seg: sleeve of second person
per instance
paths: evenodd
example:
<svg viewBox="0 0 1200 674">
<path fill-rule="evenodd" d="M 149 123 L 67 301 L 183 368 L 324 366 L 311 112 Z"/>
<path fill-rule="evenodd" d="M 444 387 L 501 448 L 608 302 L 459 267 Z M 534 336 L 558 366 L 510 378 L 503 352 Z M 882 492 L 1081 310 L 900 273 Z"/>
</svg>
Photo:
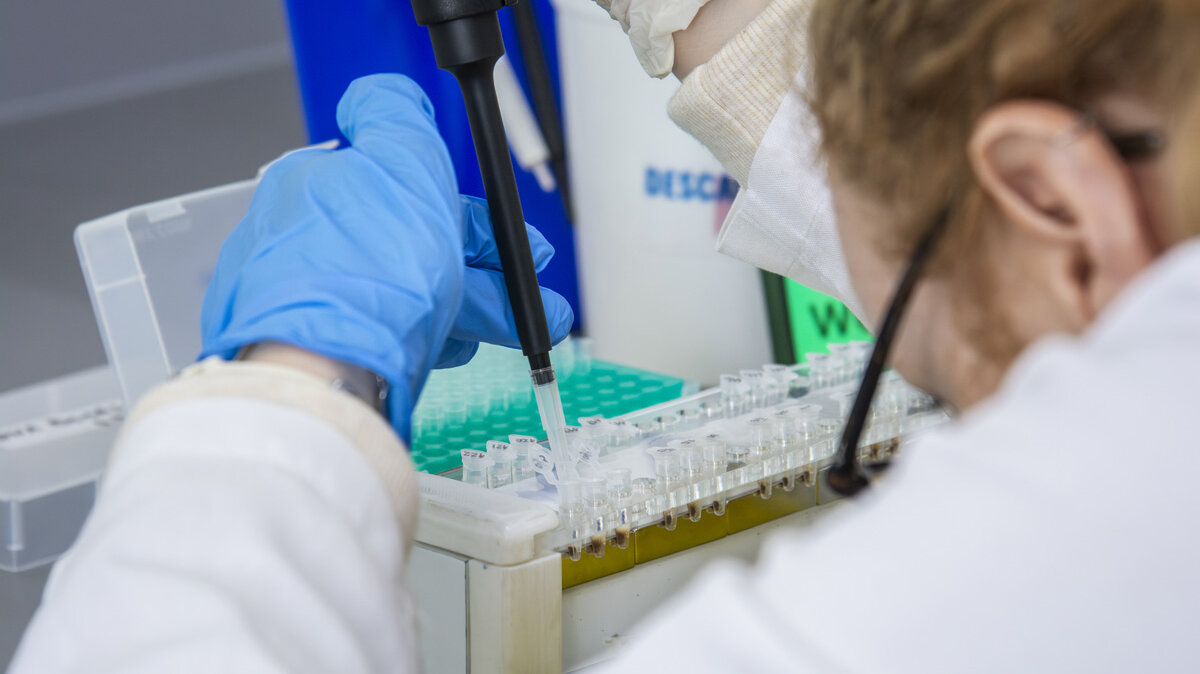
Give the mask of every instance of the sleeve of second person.
<svg viewBox="0 0 1200 674">
<path fill-rule="evenodd" d="M 677 124 L 711 150 L 742 188 L 718 235 L 718 251 L 842 300 L 859 318 L 865 318 L 850 283 L 834 216 L 825 167 L 820 155 L 820 132 L 805 103 L 807 58 L 806 37 L 811 0 L 776 0 L 706 63 L 692 71 L 669 104 L 670 115 Z"/>
<path fill-rule="evenodd" d="M 11 672 L 21 674 L 80 672 L 338 672 L 365 674 L 419 671 L 412 602 L 402 579 L 416 521 L 416 477 L 410 458 L 388 424 L 368 405 L 316 377 L 282 366 L 208 359 L 148 394 L 133 410 L 117 442 L 96 505 L 78 541 L 53 570 L 40 607 L 18 651 Z"/>
</svg>

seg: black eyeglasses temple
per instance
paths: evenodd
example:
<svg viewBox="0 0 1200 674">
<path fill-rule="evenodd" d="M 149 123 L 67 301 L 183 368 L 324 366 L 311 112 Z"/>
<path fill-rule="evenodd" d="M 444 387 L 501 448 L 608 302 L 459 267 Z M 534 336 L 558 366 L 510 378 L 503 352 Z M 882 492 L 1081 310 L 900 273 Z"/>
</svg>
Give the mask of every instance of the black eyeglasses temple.
<svg viewBox="0 0 1200 674">
<path fill-rule="evenodd" d="M 1128 161 L 1133 161 L 1146 159 L 1156 156 L 1166 147 L 1166 139 L 1162 133 L 1155 131 L 1127 133 L 1105 132 L 1105 134 L 1119 156 Z"/>
</svg>

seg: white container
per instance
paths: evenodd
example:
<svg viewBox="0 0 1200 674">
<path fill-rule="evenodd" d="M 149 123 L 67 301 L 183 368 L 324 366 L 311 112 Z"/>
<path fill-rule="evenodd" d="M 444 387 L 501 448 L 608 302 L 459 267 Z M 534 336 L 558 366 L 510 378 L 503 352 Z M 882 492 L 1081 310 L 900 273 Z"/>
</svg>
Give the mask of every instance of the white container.
<svg viewBox="0 0 1200 674">
<path fill-rule="evenodd" d="M 119 390 L 111 370 L 105 365 L 0 395 L 0 570 L 21 571 L 53 561 L 74 542 L 94 502 L 96 487 L 124 413 Z"/>
<path fill-rule="evenodd" d="M 771 361 L 768 319 L 758 270 L 715 252 L 716 235 L 737 188 L 708 150 L 673 124 L 666 112 L 667 102 L 679 84 L 673 79 L 659 81 L 645 76 L 619 26 L 590 0 L 555 0 L 572 189 L 576 203 L 576 250 L 587 333 L 594 339 L 595 357 L 712 385 L 721 374 Z"/>
<path fill-rule="evenodd" d="M 196 360 L 201 348 L 200 309 L 223 242 L 247 211 L 257 180 L 252 179 L 127 209 L 80 225 L 75 231 L 75 243 L 107 356 L 127 405 L 131 405 L 145 392 Z"/>
</svg>

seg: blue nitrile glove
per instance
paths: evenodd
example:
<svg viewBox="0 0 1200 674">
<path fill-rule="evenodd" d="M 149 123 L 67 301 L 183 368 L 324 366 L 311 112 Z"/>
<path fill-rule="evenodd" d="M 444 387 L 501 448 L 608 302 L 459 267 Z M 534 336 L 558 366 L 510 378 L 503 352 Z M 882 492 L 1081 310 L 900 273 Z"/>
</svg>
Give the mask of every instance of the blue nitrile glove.
<svg viewBox="0 0 1200 674">
<path fill-rule="evenodd" d="M 224 245 L 202 309 L 203 356 L 234 357 L 241 347 L 266 340 L 286 343 L 376 372 L 391 384 L 389 413 L 397 433 L 408 442 L 413 406 L 431 368 L 456 366 L 468 362 L 482 341 L 517 347 L 518 342 L 485 202 L 459 195 L 447 148 L 437 132 L 431 104 L 416 84 L 401 75 L 375 75 L 353 81 L 338 106 L 336 120 L 352 146 L 338 150 L 306 149 L 281 158 L 265 172 L 247 214 Z M 560 295 L 541 289 L 553 341 L 565 339 L 572 321 L 571 308 Z M 539 272 L 549 261 L 554 250 L 532 226 L 527 230 Z"/>
</svg>

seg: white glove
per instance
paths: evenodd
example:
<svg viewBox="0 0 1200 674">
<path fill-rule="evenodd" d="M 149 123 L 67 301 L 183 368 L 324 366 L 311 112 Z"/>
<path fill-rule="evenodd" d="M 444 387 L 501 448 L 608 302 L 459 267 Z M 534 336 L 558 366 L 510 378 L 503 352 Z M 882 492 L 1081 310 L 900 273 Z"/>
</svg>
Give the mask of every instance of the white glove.
<svg viewBox="0 0 1200 674">
<path fill-rule="evenodd" d="M 608 12 L 612 18 L 618 21 L 628 36 L 641 66 L 651 76 L 661 78 L 670 73 L 674 65 L 675 53 L 673 33 L 687 28 L 708 0 L 595 0 L 597 4 Z"/>
</svg>

